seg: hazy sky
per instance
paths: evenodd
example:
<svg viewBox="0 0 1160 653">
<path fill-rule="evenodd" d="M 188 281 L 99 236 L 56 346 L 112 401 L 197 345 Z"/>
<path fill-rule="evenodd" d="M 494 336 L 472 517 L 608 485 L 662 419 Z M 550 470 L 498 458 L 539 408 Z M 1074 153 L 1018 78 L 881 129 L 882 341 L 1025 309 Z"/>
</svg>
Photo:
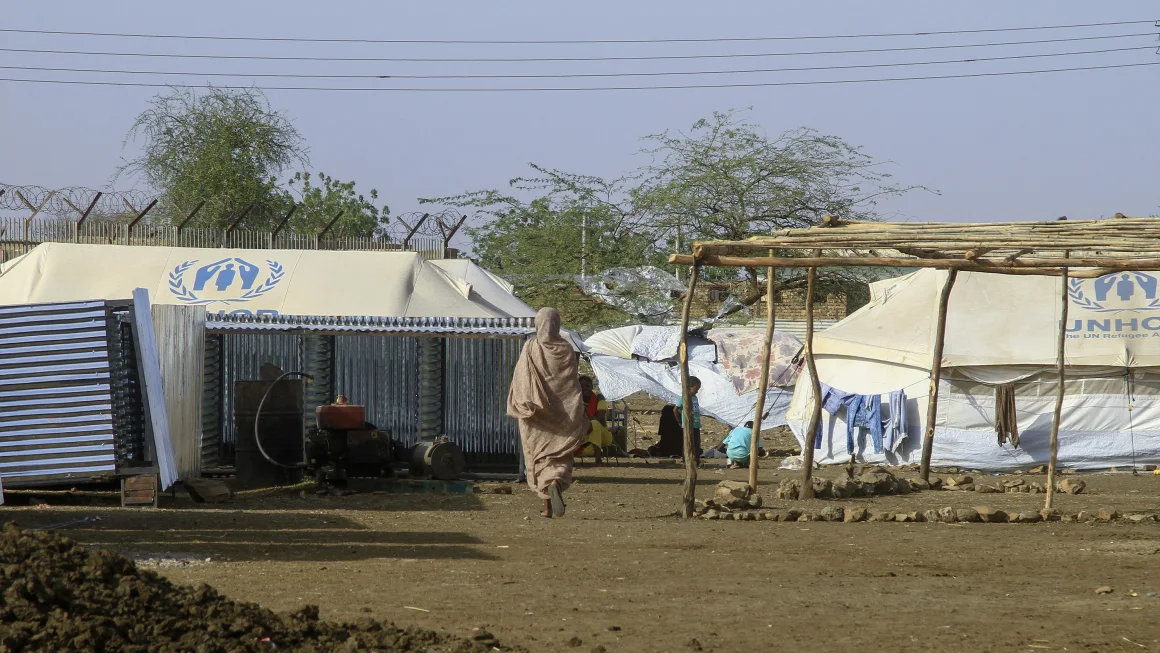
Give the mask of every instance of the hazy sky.
<svg viewBox="0 0 1160 653">
<path fill-rule="evenodd" d="M 588 92 L 468 93 L 267 91 L 272 104 L 290 114 L 309 143 L 313 169 L 379 189 L 395 214 L 417 209 L 416 198 L 503 185 L 532 163 L 612 177 L 639 164 L 639 137 L 666 129 L 681 129 L 716 110 L 753 107 L 751 118 L 771 133 L 806 125 L 862 146 L 872 157 L 893 162 L 889 169 L 900 183 L 925 185 L 942 194 L 914 193 L 885 207 L 916 220 L 1026 220 L 1160 212 L 1160 66 L 1004 77 L 811 86 Z M 487 2 L 222 2 L 5 2 L 0 28 L 279 37 L 395 39 L 563 40 L 760 37 L 983 29 L 1157 19 L 1160 11 L 1154 2 L 1132 1 L 819 2 Z M 0 48 L 337 57 L 569 57 L 760 53 L 1018 41 L 1100 35 L 1155 34 L 1155 26 L 1143 24 L 1077 29 L 870 39 L 645 44 L 499 45 L 292 43 L 128 39 L 0 32 Z M 121 143 L 133 119 L 159 89 L 0 82 L 0 120 L 4 133 L 0 183 L 104 187 L 126 151 Z M 0 65 L 196 72 L 343 74 L 539 74 L 739 69 L 845 65 L 1157 46 L 1155 35 L 1138 37 L 964 50 L 659 61 L 394 63 L 235 61 L 37 54 L 0 52 Z M 1152 48 L 1131 51 L 938 66 L 706 76 L 517 80 L 366 80 L 212 78 L 213 83 L 270 86 L 574 86 L 757 82 L 868 78 L 1040 69 L 1160 61 Z M 211 78 L 0 70 L 0 77 L 192 83 Z"/>
</svg>

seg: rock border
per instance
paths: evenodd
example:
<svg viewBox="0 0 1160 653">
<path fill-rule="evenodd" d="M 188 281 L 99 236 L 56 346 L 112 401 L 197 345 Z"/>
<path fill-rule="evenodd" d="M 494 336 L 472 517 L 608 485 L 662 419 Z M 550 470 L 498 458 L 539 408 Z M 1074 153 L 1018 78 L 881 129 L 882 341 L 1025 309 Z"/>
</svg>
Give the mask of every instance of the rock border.
<svg viewBox="0 0 1160 653">
<path fill-rule="evenodd" d="M 1102 507 L 1094 513 L 1083 509 L 1077 513 L 1063 512 L 1059 510 L 1046 510 L 1009 513 L 1003 510 L 984 506 L 965 508 L 944 507 L 940 509 L 899 513 L 868 508 L 830 506 L 816 511 L 792 508 L 783 510 L 728 509 L 722 506 L 704 506 L 695 513 L 701 519 L 716 520 L 793 522 L 842 522 L 847 523 L 868 522 L 927 523 L 1033 523 L 1047 522 L 1070 523 L 1140 523 L 1160 521 L 1160 513 L 1139 513 L 1123 514 L 1112 507 Z"/>
</svg>

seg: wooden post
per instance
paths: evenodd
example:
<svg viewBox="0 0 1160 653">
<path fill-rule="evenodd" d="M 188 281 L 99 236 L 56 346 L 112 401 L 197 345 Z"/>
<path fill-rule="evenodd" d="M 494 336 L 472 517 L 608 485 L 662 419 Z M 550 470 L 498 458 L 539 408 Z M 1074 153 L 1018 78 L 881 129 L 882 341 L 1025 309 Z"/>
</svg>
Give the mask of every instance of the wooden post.
<svg viewBox="0 0 1160 653">
<path fill-rule="evenodd" d="M 1062 288 L 1061 295 L 1062 304 L 1057 347 L 1057 391 L 1050 437 L 1050 450 L 1045 505 L 1045 510 L 1053 507 L 1058 450 L 1058 438 L 1062 407 L 1065 394 L 1065 348 L 1067 335 L 1066 330 L 1068 316 L 1069 300 L 1068 287 L 1069 283 L 1068 268 L 1064 267 L 1061 271 Z M 1069 254 L 1065 251 L 1065 257 Z"/>
<path fill-rule="evenodd" d="M 813 345 L 814 327 L 813 304 L 817 271 L 816 267 L 808 267 L 806 303 L 806 363 L 811 378 L 813 397 L 813 406 L 808 427 L 804 435 L 802 487 L 800 493 L 800 499 L 813 498 L 812 474 L 814 463 L 814 445 L 821 420 L 821 408 L 822 404 L 820 382 L 817 371 Z"/>
<path fill-rule="evenodd" d="M 335 224 L 344 214 L 344 210 L 340 210 L 335 216 L 324 228 L 316 237 L 320 239 L 328 233 Z"/>
<path fill-rule="evenodd" d="M 753 422 L 753 431 L 751 437 L 751 448 L 749 464 L 749 494 L 757 494 L 759 456 L 758 447 L 767 391 L 770 368 L 771 344 L 775 329 L 775 315 L 774 298 L 776 278 L 776 268 L 768 268 L 766 296 L 767 304 L 767 320 L 765 336 L 763 344 L 763 357 L 756 404 Z"/>
<path fill-rule="evenodd" d="M 929 469 L 932 452 L 941 372 L 944 344 L 947 309 L 949 297 L 957 276 L 957 269 L 951 268 L 948 272 L 941 292 L 939 301 L 934 350 L 932 357 L 925 430 L 923 444 L 920 472 L 921 478 L 925 481 L 929 481 Z"/>
<path fill-rule="evenodd" d="M 682 399 L 684 454 L 686 471 L 682 507 L 682 514 L 685 519 L 693 518 L 695 498 L 695 486 L 697 479 L 696 454 L 693 430 L 693 417 L 692 396 L 690 392 L 687 338 L 692 302 L 699 272 L 699 265 L 693 265 L 690 270 L 689 285 L 682 309 L 679 354 L 682 388 Z"/>
</svg>

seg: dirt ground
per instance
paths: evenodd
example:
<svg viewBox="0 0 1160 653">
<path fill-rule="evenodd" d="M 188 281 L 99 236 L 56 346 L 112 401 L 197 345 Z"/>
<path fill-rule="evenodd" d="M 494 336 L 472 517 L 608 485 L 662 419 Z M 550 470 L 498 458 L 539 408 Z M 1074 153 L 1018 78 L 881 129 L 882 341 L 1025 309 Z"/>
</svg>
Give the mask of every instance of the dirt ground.
<svg viewBox="0 0 1160 653">
<path fill-rule="evenodd" d="M 1160 538 L 1160 523 L 1063 524 L 809 523 L 686 521 L 664 516 L 677 508 L 684 471 L 675 465 L 657 463 L 578 468 L 565 519 L 537 518 L 537 500 L 526 488 L 514 486 L 514 494 L 492 494 L 501 484 L 482 484 L 483 493 L 467 495 L 364 494 L 339 498 L 287 492 L 243 495 L 221 506 L 196 505 L 180 497 L 158 511 L 89 505 L 0 508 L 0 520 L 36 527 L 98 517 L 60 529 L 76 540 L 126 553 L 178 583 L 208 583 L 229 596 L 280 611 L 293 611 L 308 603 L 321 605 L 323 618 L 349 620 L 367 616 L 467 635 L 485 628 L 506 643 L 537 651 L 771 651 L 1160 651 L 1160 595 Z M 1057 497 L 1057 507 L 1071 512 L 1111 505 L 1123 512 L 1160 512 L 1160 475 L 1084 475 L 1086 493 Z M 832 504 L 906 511 L 985 504 L 1010 511 L 1037 511 L 1043 495 L 929 491 L 904 496 L 793 503 L 817 508 Z M 719 479 L 744 479 L 746 471 L 712 467 L 700 471 L 699 496 L 708 498 Z M 777 470 L 771 464 L 760 472 L 763 485 L 798 473 Z M 10 500 L 62 502 L 60 498 L 9 492 Z M 786 508 L 768 484 L 762 493 L 768 506 Z"/>
</svg>

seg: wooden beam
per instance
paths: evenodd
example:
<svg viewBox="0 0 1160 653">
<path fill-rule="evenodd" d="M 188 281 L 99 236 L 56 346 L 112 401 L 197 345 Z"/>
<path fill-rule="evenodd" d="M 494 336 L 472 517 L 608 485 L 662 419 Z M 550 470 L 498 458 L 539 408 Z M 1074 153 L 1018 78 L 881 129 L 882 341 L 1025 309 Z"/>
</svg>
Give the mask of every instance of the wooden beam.
<svg viewBox="0 0 1160 653">
<path fill-rule="evenodd" d="M 178 233 L 180 233 L 205 205 L 207 201 L 201 200 L 189 214 L 187 214 L 177 228 Z"/>
<path fill-rule="evenodd" d="M 76 223 L 76 226 L 78 231 L 92 211 L 103 194 L 102 192 L 98 191 L 87 207 L 81 214 Z"/>
<path fill-rule="evenodd" d="M 401 223 L 409 229 L 408 233 L 403 242 L 403 249 L 409 247 L 411 239 L 429 217 L 429 213 L 424 213 L 416 224 L 412 227 L 400 218 L 398 218 Z"/>
<path fill-rule="evenodd" d="M 1055 272 L 1064 267 L 1101 268 L 1111 271 L 1144 271 L 1160 269 L 1160 258 L 1134 259 L 1120 257 L 1058 258 L 1044 258 L 1012 261 L 983 259 L 971 260 L 958 258 L 935 259 L 885 257 L 743 257 L 708 255 L 698 258 L 684 254 L 674 254 L 669 257 L 669 264 L 691 264 L 695 261 L 703 266 L 756 268 L 761 267 L 882 267 L 951 269 L 1014 274 L 1025 273 L 1033 274 L 1032 270 L 1051 270 Z"/>
<path fill-rule="evenodd" d="M 457 232 L 467 219 L 468 215 L 463 215 L 457 223 L 452 228 L 447 234 L 444 239 L 444 248 L 449 247 L 449 243 L 451 239 Z"/>
<path fill-rule="evenodd" d="M 159 199 L 154 199 L 142 210 L 136 215 L 132 221 L 128 224 L 126 234 L 127 236 L 131 237 L 131 233 L 134 226 L 158 203 Z"/>
<path fill-rule="evenodd" d="M 806 360 L 808 372 L 810 374 L 813 397 L 811 415 L 804 438 L 803 453 L 803 467 L 802 486 L 799 495 L 801 499 L 809 499 L 814 497 L 812 478 L 815 445 L 821 422 L 822 399 L 821 394 L 820 379 L 818 375 L 814 353 L 814 330 L 813 301 L 816 284 L 817 269 L 811 266 L 808 271 L 807 287 L 805 304 L 806 308 Z"/>
<path fill-rule="evenodd" d="M 1062 278 L 1062 289 L 1061 293 L 1062 303 L 1057 348 L 1057 390 L 1050 436 L 1050 450 L 1048 467 L 1045 509 L 1051 509 L 1053 505 L 1058 453 L 1058 440 L 1062 406 L 1065 394 L 1065 354 L 1067 334 L 1066 328 L 1068 317 L 1069 295 L 1068 270 L 1064 267 Z"/>
<path fill-rule="evenodd" d="M 925 431 L 924 435 L 920 471 L 921 478 L 925 481 L 929 481 L 929 469 L 932 452 L 940 382 L 945 336 L 946 319 L 949 297 L 957 276 L 957 270 L 952 268 L 948 272 L 939 299 L 934 348 L 932 357 Z"/>
<path fill-rule="evenodd" d="M 748 482 L 750 495 L 756 494 L 758 481 L 759 447 L 761 429 L 769 378 L 772 341 L 775 329 L 775 306 L 774 299 L 776 279 L 776 268 L 768 268 L 766 293 L 767 307 L 767 321 L 762 350 L 763 354 L 757 399 L 755 409 L 751 439 Z"/>
<path fill-rule="evenodd" d="M 283 219 L 280 221 L 271 234 L 271 245 L 273 240 L 286 225 L 297 210 L 299 205 L 293 204 Z"/>
<path fill-rule="evenodd" d="M 682 516 L 687 519 L 694 517 L 695 489 L 697 477 L 697 453 L 694 439 L 692 398 L 689 382 L 690 375 L 689 370 L 687 338 L 692 303 L 699 273 L 699 266 L 695 265 L 690 268 L 689 285 L 682 307 L 679 352 L 679 359 L 682 388 L 682 425 L 686 474 L 683 491 Z"/>
<path fill-rule="evenodd" d="M 240 223 L 249 213 L 257 203 L 251 203 L 230 225 L 223 234 L 221 247 L 226 247 L 229 235 L 233 232 Z"/>
<path fill-rule="evenodd" d="M 325 234 L 329 232 L 336 222 L 341 218 L 344 213 L 344 210 L 340 210 L 335 216 L 324 228 L 317 236 L 317 238 L 322 238 Z"/>
</svg>

